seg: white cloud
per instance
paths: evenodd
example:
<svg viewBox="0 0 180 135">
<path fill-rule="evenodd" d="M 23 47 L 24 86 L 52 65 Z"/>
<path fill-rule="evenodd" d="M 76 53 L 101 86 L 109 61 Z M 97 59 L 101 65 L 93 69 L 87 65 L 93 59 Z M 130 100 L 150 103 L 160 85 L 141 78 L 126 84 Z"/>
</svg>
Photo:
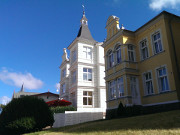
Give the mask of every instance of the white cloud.
<svg viewBox="0 0 180 135">
<path fill-rule="evenodd" d="M 168 8 L 177 9 L 180 3 L 180 0 L 151 0 L 150 4 L 149 5 L 150 8 L 154 10 L 158 10 L 156 11 L 163 9 L 164 8 Z"/>
<path fill-rule="evenodd" d="M 5 105 L 11 101 L 11 99 L 9 97 L 5 96 L 4 96 L 0 98 L 0 104 L 1 104 Z"/>
<path fill-rule="evenodd" d="M 2 71 L 0 71 L 0 80 L 5 83 L 11 85 L 19 87 L 21 87 L 24 82 L 24 88 L 27 89 L 37 89 L 42 87 L 43 83 L 42 81 L 34 77 L 33 77 L 31 73 L 23 73 L 25 74 L 21 73 L 11 72 L 6 69 L 7 68 L 2 68 Z"/>
</svg>

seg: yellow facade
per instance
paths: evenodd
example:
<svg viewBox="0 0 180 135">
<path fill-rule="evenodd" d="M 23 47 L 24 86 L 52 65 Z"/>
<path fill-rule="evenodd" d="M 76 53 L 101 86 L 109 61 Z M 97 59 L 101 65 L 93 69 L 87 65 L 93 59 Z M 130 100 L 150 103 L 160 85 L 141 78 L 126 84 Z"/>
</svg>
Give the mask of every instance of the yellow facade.
<svg viewBox="0 0 180 135">
<path fill-rule="evenodd" d="M 180 17 L 164 11 L 135 31 L 130 31 L 123 28 L 119 28 L 119 18 L 114 16 L 110 16 L 107 21 L 106 25 L 107 33 L 107 39 L 103 44 L 105 55 L 106 71 L 105 69 L 106 76 L 105 78 L 106 82 L 107 104 L 107 109 L 112 109 L 117 108 L 121 101 L 124 105 L 139 105 L 148 106 L 161 104 L 176 103 L 180 102 L 180 34 Z"/>
</svg>

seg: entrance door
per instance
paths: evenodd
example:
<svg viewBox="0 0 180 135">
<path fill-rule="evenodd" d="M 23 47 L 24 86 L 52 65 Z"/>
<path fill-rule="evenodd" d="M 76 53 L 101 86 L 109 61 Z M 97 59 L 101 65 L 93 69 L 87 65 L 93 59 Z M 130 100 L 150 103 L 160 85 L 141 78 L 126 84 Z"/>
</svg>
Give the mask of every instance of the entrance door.
<svg viewBox="0 0 180 135">
<path fill-rule="evenodd" d="M 137 77 L 131 76 L 130 79 L 130 86 L 132 98 L 132 104 L 135 105 L 140 105 L 141 104 L 140 97 L 139 89 L 138 85 L 138 81 Z"/>
</svg>

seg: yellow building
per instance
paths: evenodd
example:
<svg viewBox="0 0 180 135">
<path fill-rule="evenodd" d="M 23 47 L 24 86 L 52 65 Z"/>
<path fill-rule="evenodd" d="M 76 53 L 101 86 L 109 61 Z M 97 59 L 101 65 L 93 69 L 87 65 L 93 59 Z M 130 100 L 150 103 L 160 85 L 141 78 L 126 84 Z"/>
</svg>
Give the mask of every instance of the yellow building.
<svg viewBox="0 0 180 135">
<path fill-rule="evenodd" d="M 104 49 L 106 66 L 105 67 L 106 79 L 107 107 L 107 113 L 114 109 L 117 109 L 120 102 L 127 106 L 136 105 L 149 106 L 153 106 L 155 105 L 161 107 L 161 105 L 167 105 L 166 107 L 178 108 L 180 100 L 180 17 L 170 13 L 164 11 L 158 15 L 145 24 L 141 27 L 135 31 L 126 30 L 123 26 L 119 27 L 119 18 L 115 16 L 110 16 L 107 21 L 106 25 L 107 33 L 107 38 L 103 45 Z"/>
</svg>

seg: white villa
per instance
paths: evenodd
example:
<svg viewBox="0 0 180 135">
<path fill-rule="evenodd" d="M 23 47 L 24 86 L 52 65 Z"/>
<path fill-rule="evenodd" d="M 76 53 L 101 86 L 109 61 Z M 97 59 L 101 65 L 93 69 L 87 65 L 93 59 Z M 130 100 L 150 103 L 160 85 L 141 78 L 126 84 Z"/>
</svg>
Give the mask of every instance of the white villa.
<svg viewBox="0 0 180 135">
<path fill-rule="evenodd" d="M 104 79 L 105 75 L 104 54 L 104 50 L 102 46 L 102 42 L 98 42 L 94 40 L 89 30 L 88 25 L 88 21 L 85 15 L 85 13 L 83 10 L 83 15 L 81 20 L 80 21 L 81 25 L 77 36 L 71 44 L 67 48 L 70 52 L 70 56 L 69 58 L 67 53 L 66 48 L 64 48 L 64 52 L 62 58 L 62 62 L 60 66 L 61 73 L 60 86 L 60 98 L 62 98 L 71 102 L 74 107 L 77 107 L 77 111 L 82 111 L 87 110 L 92 112 L 95 111 L 100 111 L 100 110 L 104 112 L 106 111 L 106 98 L 105 81 Z"/>
</svg>

